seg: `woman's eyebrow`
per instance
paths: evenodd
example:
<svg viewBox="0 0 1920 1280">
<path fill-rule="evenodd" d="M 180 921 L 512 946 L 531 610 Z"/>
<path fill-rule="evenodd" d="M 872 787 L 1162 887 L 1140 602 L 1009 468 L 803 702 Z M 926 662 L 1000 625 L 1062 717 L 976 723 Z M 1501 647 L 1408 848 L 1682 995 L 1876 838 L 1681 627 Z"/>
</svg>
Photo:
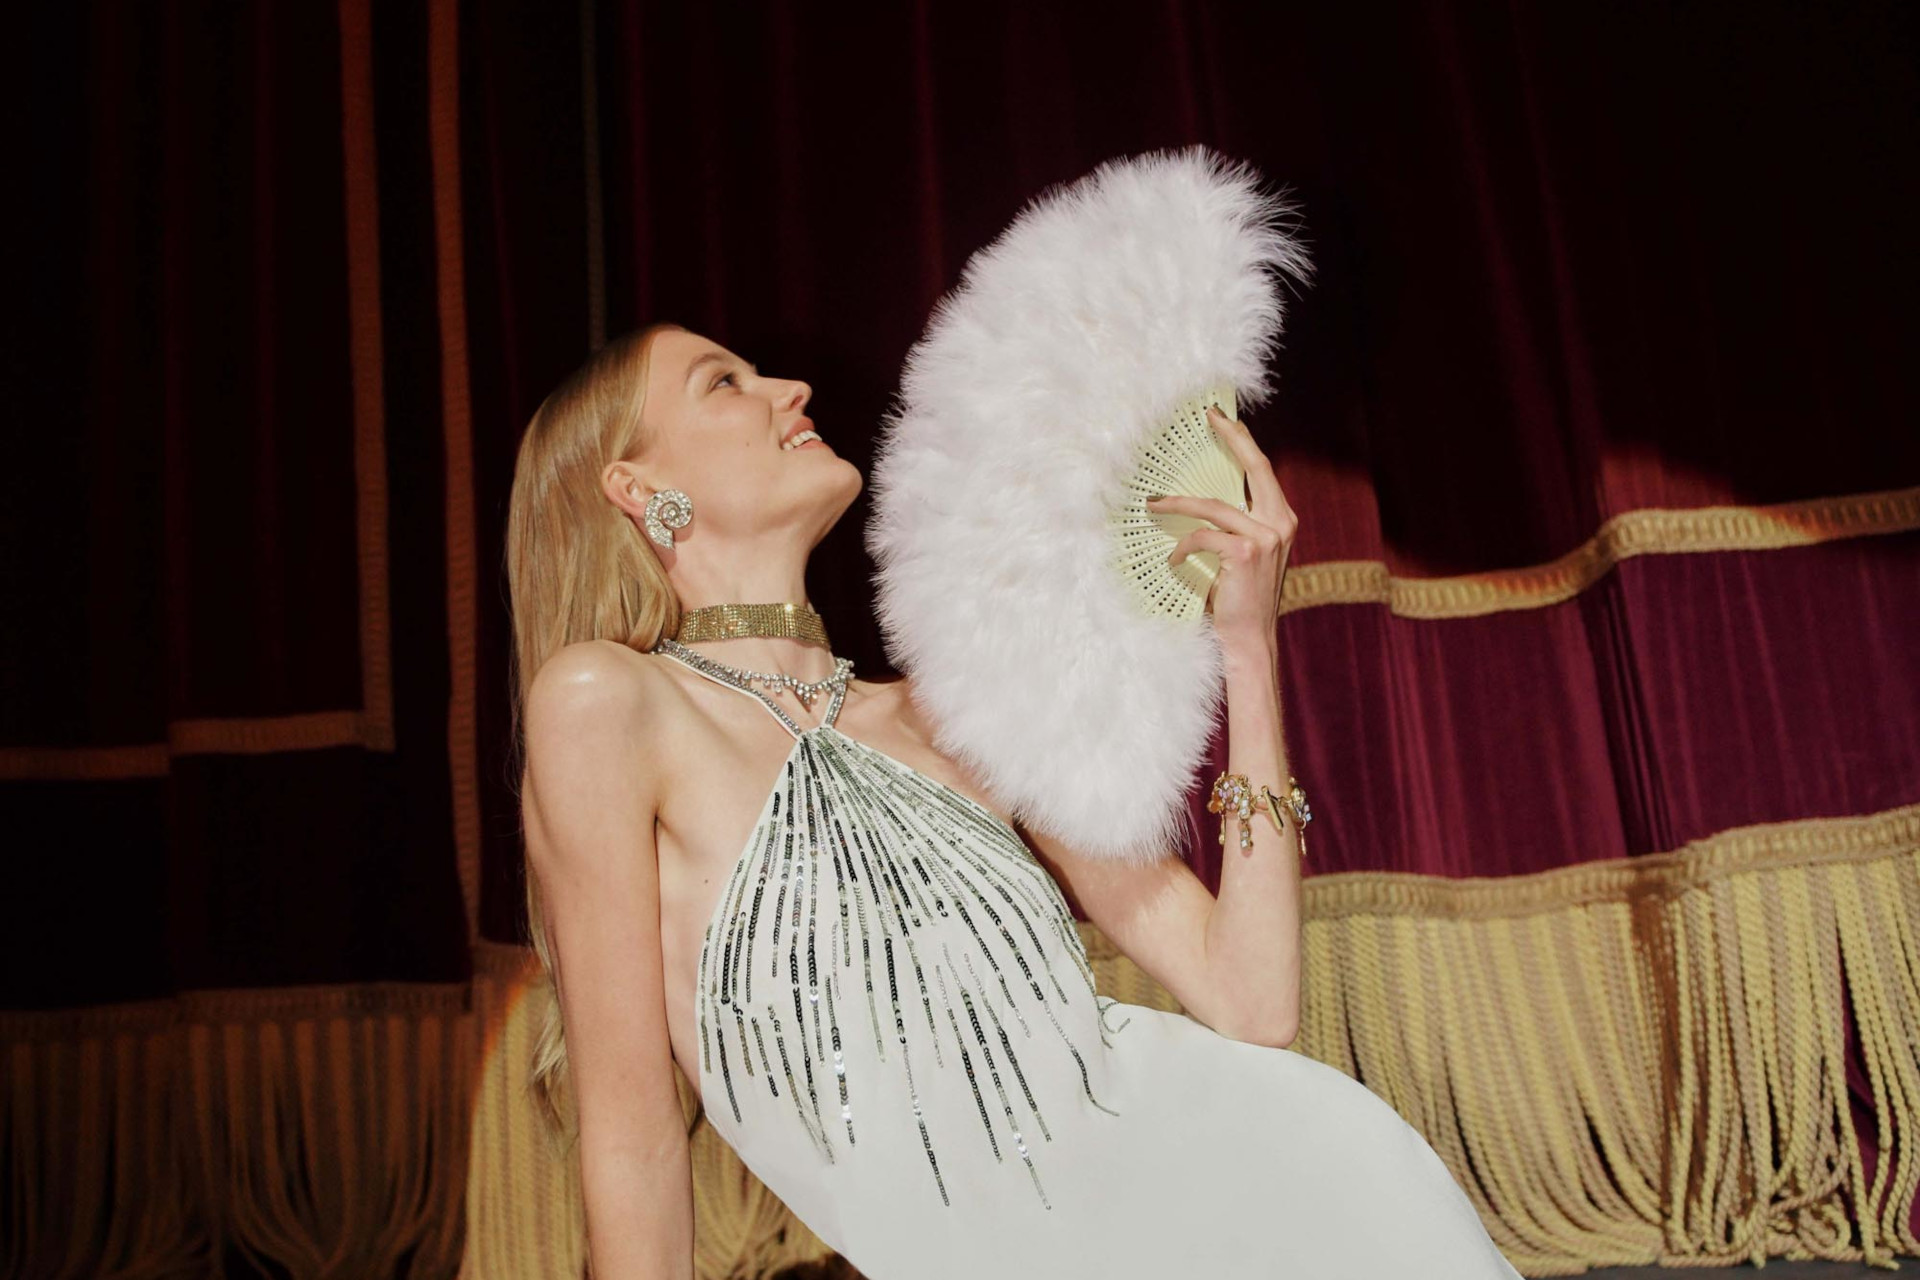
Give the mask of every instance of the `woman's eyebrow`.
<svg viewBox="0 0 1920 1280">
<path fill-rule="evenodd" d="M 710 351 L 696 358 L 689 367 L 686 382 L 691 383 L 694 377 L 703 366 L 713 363 L 722 363 L 735 358 L 725 353 Z M 759 376 L 759 371 L 756 365 L 749 362 L 747 366 L 755 377 Z"/>
</svg>

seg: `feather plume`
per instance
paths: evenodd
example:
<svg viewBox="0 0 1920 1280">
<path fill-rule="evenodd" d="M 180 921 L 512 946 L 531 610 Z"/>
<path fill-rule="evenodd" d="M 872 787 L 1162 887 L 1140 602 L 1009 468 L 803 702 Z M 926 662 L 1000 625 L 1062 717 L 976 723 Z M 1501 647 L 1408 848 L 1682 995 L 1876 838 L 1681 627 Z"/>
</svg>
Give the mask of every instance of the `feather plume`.
<svg viewBox="0 0 1920 1280">
<path fill-rule="evenodd" d="M 1263 189 L 1253 168 L 1198 147 L 1110 161 L 1076 182 L 1038 195 L 997 239 L 973 255 L 907 358 L 900 395 L 883 424 L 869 481 L 873 502 L 865 542 L 878 566 L 877 607 L 889 658 L 903 672 L 941 750 L 961 762 L 1014 818 L 1089 855 L 1139 861 L 1178 847 L 1202 755 L 1223 711 L 1223 660 L 1210 615 L 1195 622 L 1147 615 L 1130 597 L 1112 560 L 1108 521 L 1141 450 L 1182 402 L 1213 386 L 1232 385 L 1243 407 L 1263 402 L 1284 313 L 1280 278 L 1310 276 L 1307 252 L 1282 221 L 1295 207 Z"/>
</svg>

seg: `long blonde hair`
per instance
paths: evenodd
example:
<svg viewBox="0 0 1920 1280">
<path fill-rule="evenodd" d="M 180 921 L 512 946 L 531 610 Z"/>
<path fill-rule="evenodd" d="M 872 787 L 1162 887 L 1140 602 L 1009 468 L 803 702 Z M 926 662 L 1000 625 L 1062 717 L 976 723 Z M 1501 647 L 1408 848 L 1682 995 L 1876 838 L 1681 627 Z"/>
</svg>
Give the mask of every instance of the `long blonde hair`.
<svg viewBox="0 0 1920 1280">
<path fill-rule="evenodd" d="M 516 791 L 525 781 L 525 702 L 537 671 L 552 654 L 571 643 L 606 637 L 644 650 L 679 627 L 681 606 L 663 567 L 630 518 L 606 499 L 600 484 L 606 465 L 635 457 L 649 441 L 641 419 L 653 340 L 660 332 L 684 327 L 663 321 L 608 341 L 547 396 L 534 414 L 517 450 L 504 549 L 514 638 L 511 658 L 512 774 Z M 542 971 L 528 997 L 535 1028 L 529 1087 L 551 1138 L 569 1140 L 578 1132 L 554 962 L 536 877 L 530 865 L 524 867 L 528 931 Z"/>
</svg>

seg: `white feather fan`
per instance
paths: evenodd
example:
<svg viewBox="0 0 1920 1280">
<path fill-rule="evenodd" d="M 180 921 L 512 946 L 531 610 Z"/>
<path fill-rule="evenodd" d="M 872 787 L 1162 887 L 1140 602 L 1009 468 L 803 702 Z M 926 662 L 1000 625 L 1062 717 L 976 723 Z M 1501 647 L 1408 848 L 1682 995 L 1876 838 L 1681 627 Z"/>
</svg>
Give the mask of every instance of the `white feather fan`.
<svg viewBox="0 0 1920 1280">
<path fill-rule="evenodd" d="M 1197 147 L 1108 162 L 1084 178 L 1036 197 L 996 241 L 975 253 L 907 359 L 900 399 L 883 425 L 870 478 L 873 502 L 865 543 L 878 564 L 878 611 L 890 660 L 903 671 L 942 751 L 965 764 L 999 805 L 1025 824 L 1089 855 L 1140 861 L 1177 847 L 1204 750 L 1223 710 L 1223 663 L 1212 620 L 1163 617 L 1144 610 L 1113 562 L 1112 523 L 1143 450 L 1179 407 L 1212 388 L 1232 388 L 1241 406 L 1262 402 L 1284 311 L 1279 278 L 1311 274 L 1305 249 L 1279 222 L 1294 206 L 1263 190 L 1254 170 Z"/>
</svg>

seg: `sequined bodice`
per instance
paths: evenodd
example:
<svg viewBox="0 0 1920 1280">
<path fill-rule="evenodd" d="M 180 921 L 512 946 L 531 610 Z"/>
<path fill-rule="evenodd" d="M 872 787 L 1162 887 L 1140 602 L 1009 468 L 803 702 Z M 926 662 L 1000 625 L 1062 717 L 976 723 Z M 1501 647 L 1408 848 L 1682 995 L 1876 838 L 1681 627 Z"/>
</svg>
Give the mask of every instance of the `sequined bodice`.
<svg viewBox="0 0 1920 1280">
<path fill-rule="evenodd" d="M 742 1153 L 761 1152 L 761 1166 L 804 1160 L 809 1166 L 900 1157 L 899 1135 L 913 1134 L 914 1165 L 892 1175 L 925 1183 L 943 1205 L 954 1203 L 948 1174 L 955 1161 L 1020 1162 L 1044 1206 L 1043 1147 L 1055 1139 L 1055 1114 L 1066 1107 L 1114 1114 L 1098 1098 L 1103 1005 L 1069 907 L 1051 876 L 1007 823 L 973 799 L 834 727 L 845 688 L 834 693 L 821 724 L 803 730 L 771 699 L 694 654 L 690 669 L 757 698 L 792 734 L 795 742 L 725 883 L 702 938 L 695 992 L 702 1092 L 710 1119 Z"/>
<path fill-rule="evenodd" d="M 725 882 L 701 941 L 695 988 L 698 1079 L 708 1122 L 755 1176 L 818 1237 L 873 1280 L 976 1280 L 983 1276 L 1089 1276 L 1125 1280 L 1191 1275 L 1228 1280 L 1418 1274 L 1431 1280 L 1517 1280 L 1444 1163 L 1394 1107 L 1344 1072 L 1294 1051 L 1233 1040 L 1182 1014 L 1099 996 L 1067 901 L 1016 831 L 981 803 L 835 728 L 845 683 L 839 682 L 820 724 L 805 730 L 739 672 L 686 648 L 672 655 L 703 675 L 758 699 L 793 736 L 793 745 Z"/>
</svg>

